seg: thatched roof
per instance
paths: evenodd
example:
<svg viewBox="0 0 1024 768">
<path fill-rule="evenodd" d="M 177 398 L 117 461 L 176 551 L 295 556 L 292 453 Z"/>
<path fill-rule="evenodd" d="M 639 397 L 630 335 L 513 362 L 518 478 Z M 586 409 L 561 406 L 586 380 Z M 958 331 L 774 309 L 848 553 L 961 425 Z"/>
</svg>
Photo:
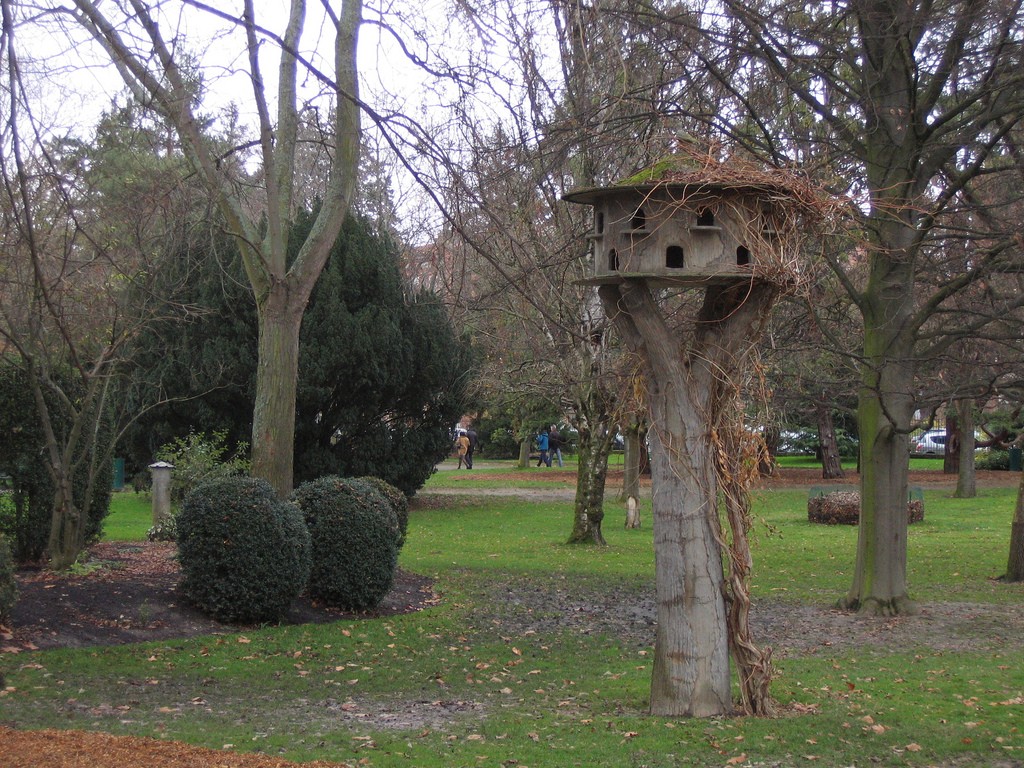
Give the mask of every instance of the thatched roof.
<svg viewBox="0 0 1024 768">
<path fill-rule="evenodd" d="M 818 197 L 814 189 L 804 177 L 785 169 L 769 168 L 735 156 L 720 161 L 709 154 L 698 154 L 688 145 L 686 151 L 668 156 L 645 168 L 609 186 L 572 189 L 562 197 L 565 201 L 590 205 L 614 193 L 631 192 L 644 197 L 659 188 L 683 192 L 687 195 L 699 192 L 711 195 L 733 193 L 762 194 L 784 204 L 788 202 L 799 207 L 818 207 Z"/>
</svg>

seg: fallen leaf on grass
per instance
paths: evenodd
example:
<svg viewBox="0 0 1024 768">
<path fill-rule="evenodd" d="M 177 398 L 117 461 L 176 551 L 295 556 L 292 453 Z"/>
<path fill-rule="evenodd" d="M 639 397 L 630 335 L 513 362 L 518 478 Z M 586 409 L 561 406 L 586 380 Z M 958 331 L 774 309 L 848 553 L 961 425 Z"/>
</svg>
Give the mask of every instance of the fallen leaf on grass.
<svg viewBox="0 0 1024 768">
<path fill-rule="evenodd" d="M 747 761 L 747 755 L 744 753 L 731 758 L 726 761 L 726 765 L 738 765 Z"/>
<path fill-rule="evenodd" d="M 818 713 L 819 705 L 814 703 L 810 704 L 803 704 L 799 702 L 794 702 L 790 707 L 796 712 L 806 714 Z"/>
</svg>

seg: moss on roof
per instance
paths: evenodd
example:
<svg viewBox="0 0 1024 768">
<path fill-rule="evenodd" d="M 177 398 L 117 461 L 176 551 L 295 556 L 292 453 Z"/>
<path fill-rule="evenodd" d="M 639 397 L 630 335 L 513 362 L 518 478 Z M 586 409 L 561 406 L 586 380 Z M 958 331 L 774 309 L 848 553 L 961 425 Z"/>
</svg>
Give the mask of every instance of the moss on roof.
<svg viewBox="0 0 1024 768">
<path fill-rule="evenodd" d="M 654 183 L 665 180 L 682 172 L 695 172 L 699 166 L 690 158 L 682 156 L 669 156 L 662 159 L 630 176 L 616 182 L 615 186 L 630 186 Z"/>
</svg>

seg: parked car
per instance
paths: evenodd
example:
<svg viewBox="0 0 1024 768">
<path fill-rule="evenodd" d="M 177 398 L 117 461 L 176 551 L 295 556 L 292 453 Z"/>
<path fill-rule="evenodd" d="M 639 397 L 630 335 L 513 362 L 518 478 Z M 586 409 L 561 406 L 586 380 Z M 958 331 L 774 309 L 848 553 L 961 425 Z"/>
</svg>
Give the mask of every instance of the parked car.
<svg viewBox="0 0 1024 768">
<path fill-rule="evenodd" d="M 929 430 L 923 433 L 915 439 L 912 445 L 912 454 L 916 456 L 944 456 L 946 448 L 947 435 L 944 429 L 940 430 Z"/>
</svg>

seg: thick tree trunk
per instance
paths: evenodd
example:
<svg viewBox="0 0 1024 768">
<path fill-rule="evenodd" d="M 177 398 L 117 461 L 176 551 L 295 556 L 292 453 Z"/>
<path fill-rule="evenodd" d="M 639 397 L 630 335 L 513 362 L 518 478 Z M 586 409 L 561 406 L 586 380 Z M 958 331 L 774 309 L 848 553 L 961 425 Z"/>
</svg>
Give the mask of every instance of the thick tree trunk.
<svg viewBox="0 0 1024 768">
<path fill-rule="evenodd" d="M 575 421 L 579 439 L 577 486 L 574 508 L 573 526 L 568 543 L 606 545 L 601 528 L 604 517 L 604 499 L 608 469 L 608 457 L 611 450 L 614 433 L 610 407 L 601 390 L 592 386 L 574 403 Z"/>
<path fill-rule="evenodd" d="M 819 443 L 821 453 L 822 469 L 822 479 L 839 479 L 845 477 L 840 458 L 831 409 L 827 402 L 819 402 L 816 407 L 818 427 Z"/>
<path fill-rule="evenodd" d="M 872 614 L 891 615 L 914 612 L 915 607 L 908 597 L 906 579 L 909 446 L 908 437 L 913 407 L 912 391 L 908 384 L 913 381 L 912 349 L 899 347 L 899 340 L 886 335 L 879 339 L 879 328 L 866 323 L 865 336 L 866 360 L 858 410 L 861 460 L 861 508 L 856 561 L 853 583 L 845 599 L 840 601 L 840 607 Z"/>
<path fill-rule="evenodd" d="M 643 441 L 646 435 L 641 432 L 640 424 L 632 423 L 623 430 L 625 439 L 624 462 L 624 476 L 622 489 L 618 501 L 625 502 L 631 497 L 640 500 L 640 485 L 641 463 L 642 453 L 646 458 L 646 447 Z"/>
<path fill-rule="evenodd" d="M 700 315 L 695 319 L 689 348 L 681 354 L 679 330 L 669 327 L 645 282 L 627 280 L 621 285 L 604 285 L 600 290 L 605 309 L 628 344 L 644 361 L 651 429 L 652 502 L 656 573 L 657 627 L 650 711 L 659 716 L 713 716 L 731 712 L 729 640 L 722 555 L 723 538 L 719 523 L 716 434 L 723 421 L 723 410 L 733 403 L 733 381 L 775 295 L 774 289 L 761 285 L 713 286 L 706 289 Z"/>
<path fill-rule="evenodd" d="M 1004 579 L 1010 582 L 1024 582 L 1024 473 L 1022 473 L 1017 498 L 1015 514 L 1012 524 L 1009 555 L 1006 575 Z"/>
<path fill-rule="evenodd" d="M 304 304 L 290 301 L 286 283 L 277 283 L 259 310 L 258 358 L 252 441 L 252 472 L 254 476 L 265 479 L 273 486 L 279 497 L 285 498 L 291 493 L 293 486 L 295 407 L 298 369 L 299 335 Z"/>
<path fill-rule="evenodd" d="M 518 469 L 525 469 L 529 467 L 529 459 L 531 443 L 531 438 L 528 437 L 521 440 L 519 446 L 519 455 L 517 465 Z"/>
<path fill-rule="evenodd" d="M 651 713 L 660 716 L 709 716 L 725 714 L 731 709 L 729 654 L 721 556 L 717 527 L 717 491 L 706 433 L 696 422 L 688 397 L 674 398 L 663 390 L 651 405 L 653 424 L 660 425 L 670 418 L 677 428 L 654 428 L 651 433 L 652 493 L 657 605 L 657 627 L 650 704 Z M 690 411 L 687 426 L 683 426 L 684 410 Z"/>
<path fill-rule="evenodd" d="M 958 448 L 959 461 L 957 475 L 958 479 L 954 497 L 959 498 L 976 498 L 975 442 L 974 433 L 975 432 L 973 403 L 969 400 L 958 400 L 956 404 L 958 412 L 958 422 L 960 426 L 960 438 Z"/>
<path fill-rule="evenodd" d="M 584 436 L 585 432 L 581 430 L 578 458 L 577 486 L 574 507 L 574 522 L 568 543 L 603 545 L 607 544 L 602 532 L 602 524 L 604 517 L 604 493 L 606 484 L 608 451 L 601 451 L 601 439 L 595 440 Z"/>
<path fill-rule="evenodd" d="M 950 475 L 959 474 L 960 448 L 962 437 L 957 408 L 955 402 L 947 411 L 945 425 L 946 442 L 943 457 L 943 473 Z"/>
<path fill-rule="evenodd" d="M 78 508 L 74 502 L 72 477 L 58 468 L 55 474 L 55 482 L 54 503 L 47 551 L 50 567 L 55 570 L 65 570 L 74 564 L 85 543 L 86 512 Z"/>
</svg>

